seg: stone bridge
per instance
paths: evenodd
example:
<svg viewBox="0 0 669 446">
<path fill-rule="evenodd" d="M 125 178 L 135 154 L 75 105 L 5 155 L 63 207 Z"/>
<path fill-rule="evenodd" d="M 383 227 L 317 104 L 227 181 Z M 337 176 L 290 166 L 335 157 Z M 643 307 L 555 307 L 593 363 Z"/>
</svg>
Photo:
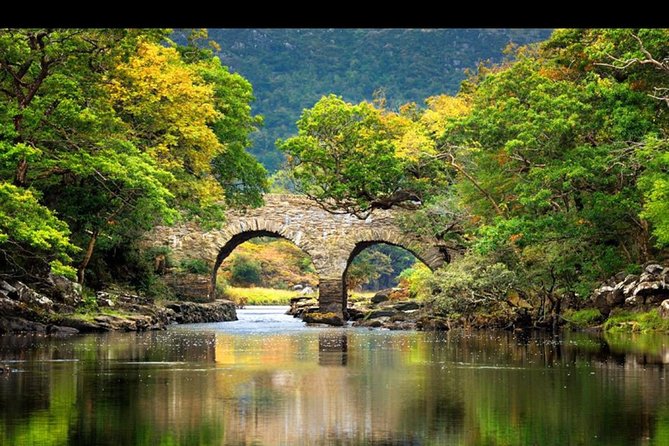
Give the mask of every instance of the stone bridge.
<svg viewBox="0 0 669 446">
<path fill-rule="evenodd" d="M 374 210 L 369 217 L 363 220 L 351 214 L 328 212 L 311 200 L 298 195 L 267 194 L 263 207 L 243 210 L 231 210 L 226 213 L 227 221 L 221 229 L 203 230 L 195 222 L 172 227 L 160 226 L 155 229 L 151 239 L 151 244 L 169 246 L 175 259 L 190 258 L 200 258 L 213 265 L 209 288 L 210 298 L 215 292 L 217 271 L 221 264 L 239 244 L 258 236 L 282 237 L 292 242 L 311 257 L 319 279 L 319 304 L 321 312 L 333 312 L 341 316 L 347 305 L 345 278 L 347 269 L 354 257 L 365 248 L 378 243 L 385 243 L 405 248 L 432 269 L 437 268 L 449 261 L 452 254 L 449 248 L 442 246 L 435 240 L 426 240 L 401 231 L 397 222 L 404 210 Z"/>
</svg>

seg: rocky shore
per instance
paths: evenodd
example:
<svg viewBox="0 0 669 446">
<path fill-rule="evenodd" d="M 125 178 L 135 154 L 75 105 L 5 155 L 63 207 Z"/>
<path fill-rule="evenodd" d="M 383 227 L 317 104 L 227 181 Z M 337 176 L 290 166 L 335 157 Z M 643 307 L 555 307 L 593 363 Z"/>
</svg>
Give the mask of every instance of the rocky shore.
<svg viewBox="0 0 669 446">
<path fill-rule="evenodd" d="M 355 302 L 347 308 L 348 321 L 352 321 L 352 326 L 396 330 L 447 330 L 449 326 L 447 321 L 441 317 L 429 316 L 422 308 L 419 302 L 407 298 L 401 289 L 387 289 L 378 291 L 372 298 L 370 302 Z M 301 319 L 309 325 L 320 325 L 343 326 L 346 322 L 333 313 L 319 313 L 318 300 L 308 297 L 297 297 L 291 300 L 291 306 L 287 313 Z"/>
<path fill-rule="evenodd" d="M 669 317 L 669 268 L 655 263 L 647 264 L 642 273 L 638 275 L 630 274 L 626 275 L 621 273 L 611 278 L 594 291 L 591 297 L 592 305 L 600 311 L 606 317 L 616 308 L 625 308 L 633 310 L 642 310 L 647 311 L 654 308 L 659 308 L 664 318 Z"/>
<path fill-rule="evenodd" d="M 50 277 L 48 282 L 39 287 L 29 286 L 21 282 L 10 283 L 0 280 L 0 334 L 27 332 L 50 334 L 69 334 L 114 331 L 132 331 L 161 330 L 172 324 L 229 321 L 237 319 L 234 303 L 225 299 L 205 303 L 183 302 L 166 302 L 156 303 L 141 296 L 120 292 L 98 292 L 95 297 L 83 302 L 82 288 L 77 284 L 61 277 Z M 87 308 L 85 312 L 80 311 L 82 307 Z"/>
</svg>

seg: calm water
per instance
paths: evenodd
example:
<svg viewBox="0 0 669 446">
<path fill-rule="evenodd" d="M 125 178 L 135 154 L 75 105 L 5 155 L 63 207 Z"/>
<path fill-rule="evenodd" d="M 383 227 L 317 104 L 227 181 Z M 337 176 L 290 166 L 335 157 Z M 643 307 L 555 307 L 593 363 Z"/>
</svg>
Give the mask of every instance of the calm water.
<svg viewBox="0 0 669 446">
<path fill-rule="evenodd" d="M 539 336 L 520 337 L 507 333 L 447 334 L 306 328 L 292 318 L 281 315 L 283 308 L 241 310 L 239 322 L 182 326 L 162 332 L 78 336 L 60 339 L 25 336 L 0 337 L 0 360 L 15 370 L 0 378 L 0 445 L 215 445 L 260 444 L 272 445 L 331 444 L 379 445 L 526 445 L 669 445 L 669 373 L 663 363 L 669 363 L 669 338 L 660 336 L 602 338 L 573 334 L 558 339 Z"/>
</svg>

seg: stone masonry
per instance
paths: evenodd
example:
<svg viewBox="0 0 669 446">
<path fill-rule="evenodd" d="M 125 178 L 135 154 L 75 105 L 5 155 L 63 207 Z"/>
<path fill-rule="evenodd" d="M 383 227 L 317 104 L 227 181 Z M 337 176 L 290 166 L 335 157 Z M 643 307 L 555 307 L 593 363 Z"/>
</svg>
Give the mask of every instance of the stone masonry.
<svg viewBox="0 0 669 446">
<path fill-rule="evenodd" d="M 295 195 L 267 194 L 264 207 L 252 209 L 228 211 L 226 224 L 220 229 L 204 231 L 195 222 L 171 227 L 163 226 L 156 227 L 149 240 L 152 246 L 169 246 L 176 260 L 187 258 L 199 258 L 214 265 L 211 277 L 210 294 L 215 289 L 216 273 L 223 260 L 240 244 L 254 237 L 263 236 L 282 237 L 291 241 L 311 257 L 319 277 L 320 312 L 332 312 L 341 315 L 346 307 L 345 272 L 351 260 L 365 247 L 378 243 L 386 243 L 402 247 L 408 250 L 433 270 L 450 260 L 451 250 L 438 244 L 436 240 L 426 240 L 401 231 L 395 221 L 404 210 L 374 210 L 370 216 L 364 220 L 347 213 L 330 213 L 306 197 Z"/>
</svg>

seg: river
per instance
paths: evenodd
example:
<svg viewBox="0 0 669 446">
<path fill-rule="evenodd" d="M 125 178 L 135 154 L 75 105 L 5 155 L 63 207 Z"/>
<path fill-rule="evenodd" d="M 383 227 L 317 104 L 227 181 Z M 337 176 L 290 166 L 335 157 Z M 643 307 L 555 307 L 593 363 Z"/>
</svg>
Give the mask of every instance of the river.
<svg viewBox="0 0 669 446">
<path fill-rule="evenodd" d="M 610 336 L 605 338 L 569 332 L 560 338 L 503 332 L 459 333 L 390 332 L 358 329 L 310 328 L 284 314 L 284 307 L 257 307 L 239 311 L 239 322 L 176 326 L 162 332 L 104 334 L 68 337 L 0 336 L 0 360 L 13 370 L 0 376 L 0 445 L 15 445 L 405 445 L 669 445 L 669 439 L 668 336 Z"/>
</svg>

